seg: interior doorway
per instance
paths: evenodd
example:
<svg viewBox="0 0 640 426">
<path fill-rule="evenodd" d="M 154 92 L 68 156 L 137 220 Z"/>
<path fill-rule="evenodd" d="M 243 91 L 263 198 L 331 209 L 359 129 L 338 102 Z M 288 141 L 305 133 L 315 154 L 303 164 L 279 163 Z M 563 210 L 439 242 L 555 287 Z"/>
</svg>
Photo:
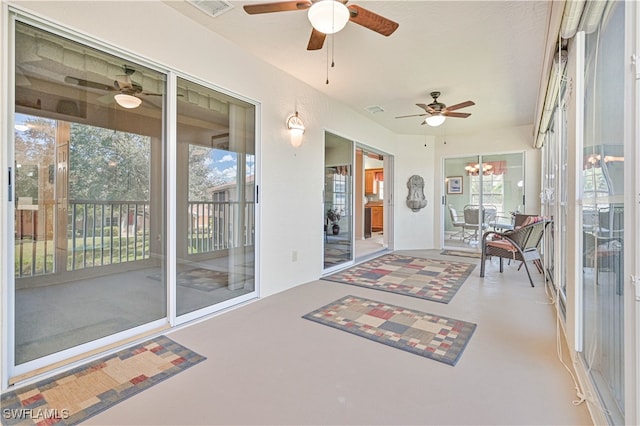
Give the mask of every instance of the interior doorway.
<svg viewBox="0 0 640 426">
<path fill-rule="evenodd" d="M 356 260 L 363 260 L 389 248 L 389 237 L 392 225 L 391 215 L 392 209 L 392 174 L 389 169 L 390 156 L 359 143 L 356 147 L 355 160 L 356 175 L 355 180 L 355 209 L 356 213 L 355 228 L 355 254 Z"/>
<path fill-rule="evenodd" d="M 323 203 L 324 225 L 324 248 L 323 265 L 324 273 L 330 273 L 376 256 L 385 251 L 392 250 L 393 216 L 393 156 L 389 155 L 330 132 L 325 132 L 325 157 Z"/>
</svg>

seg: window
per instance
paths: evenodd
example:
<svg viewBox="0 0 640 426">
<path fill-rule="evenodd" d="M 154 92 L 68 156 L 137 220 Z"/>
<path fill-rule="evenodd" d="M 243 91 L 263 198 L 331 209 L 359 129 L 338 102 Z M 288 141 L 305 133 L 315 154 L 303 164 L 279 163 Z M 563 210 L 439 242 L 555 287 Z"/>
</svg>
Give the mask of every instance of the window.
<svg viewBox="0 0 640 426">
<path fill-rule="evenodd" d="M 482 176 L 478 175 L 474 176 L 470 176 L 471 188 L 471 204 L 480 204 L 480 188 L 482 188 L 482 200 L 484 205 L 490 205 L 495 206 L 498 212 L 504 212 L 504 184 L 503 175 L 488 174 Z"/>
</svg>

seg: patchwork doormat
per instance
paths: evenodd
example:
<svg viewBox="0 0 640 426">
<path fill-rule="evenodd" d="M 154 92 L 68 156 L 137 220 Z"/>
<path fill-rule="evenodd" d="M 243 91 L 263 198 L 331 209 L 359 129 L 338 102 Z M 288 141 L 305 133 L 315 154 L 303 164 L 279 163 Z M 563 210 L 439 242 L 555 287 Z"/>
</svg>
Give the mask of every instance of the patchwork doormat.
<svg viewBox="0 0 640 426">
<path fill-rule="evenodd" d="M 152 386 L 207 359 L 164 336 L 160 336 L 151 340 L 100 359 L 70 371 L 2 395 L 2 425 L 75 425 Z"/>
<path fill-rule="evenodd" d="M 477 265 L 468 263 L 411 257 L 391 253 L 359 264 L 340 272 L 321 278 L 326 280 L 380 290 L 396 293 L 443 303 L 449 303 L 458 290 Z"/>
<path fill-rule="evenodd" d="M 384 344 L 454 366 L 458 361 L 476 328 L 476 324 L 392 305 L 353 296 L 347 296 L 303 316 L 304 318 Z"/>
<path fill-rule="evenodd" d="M 444 250 L 439 254 L 453 256 L 466 257 L 478 259 L 481 259 L 481 254 L 482 253 L 459 250 Z"/>
<path fill-rule="evenodd" d="M 176 273 L 177 285 L 207 292 L 228 286 L 230 277 L 228 272 L 212 270 L 201 268 L 196 268 Z M 154 275 L 150 275 L 147 277 L 161 282 L 161 274 L 155 274 Z M 237 280 L 243 280 L 246 278 L 237 274 L 233 277 Z"/>
</svg>

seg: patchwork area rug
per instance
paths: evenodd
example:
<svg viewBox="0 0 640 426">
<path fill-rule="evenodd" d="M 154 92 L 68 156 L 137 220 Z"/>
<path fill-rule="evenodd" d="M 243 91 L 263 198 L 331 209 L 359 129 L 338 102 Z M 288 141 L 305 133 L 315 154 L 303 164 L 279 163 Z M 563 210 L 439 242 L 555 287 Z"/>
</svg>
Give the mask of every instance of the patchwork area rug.
<svg viewBox="0 0 640 426">
<path fill-rule="evenodd" d="M 159 337 L 105 357 L 73 370 L 2 395 L 2 425 L 75 425 L 120 402 L 206 359 L 164 336 Z"/>
<path fill-rule="evenodd" d="M 326 280 L 396 293 L 443 303 L 449 303 L 458 290 L 477 265 L 468 263 L 411 257 L 391 253 L 360 264 L 340 272 L 321 278 Z"/>
<path fill-rule="evenodd" d="M 478 259 L 481 259 L 481 254 L 482 253 L 459 250 L 443 250 L 440 254 L 452 256 L 466 257 Z"/>
<path fill-rule="evenodd" d="M 229 276 L 228 272 L 218 271 L 201 268 L 196 268 L 189 270 L 179 272 L 176 277 L 178 285 L 202 291 L 209 292 L 229 285 Z M 149 275 L 148 278 L 161 281 L 161 274 Z M 242 280 L 245 277 L 239 277 L 236 274 L 235 278 Z"/>
<path fill-rule="evenodd" d="M 303 316 L 304 318 L 381 343 L 438 361 L 454 366 L 458 361 L 476 328 L 476 324 L 383 303 L 353 296 L 347 296 Z"/>
</svg>

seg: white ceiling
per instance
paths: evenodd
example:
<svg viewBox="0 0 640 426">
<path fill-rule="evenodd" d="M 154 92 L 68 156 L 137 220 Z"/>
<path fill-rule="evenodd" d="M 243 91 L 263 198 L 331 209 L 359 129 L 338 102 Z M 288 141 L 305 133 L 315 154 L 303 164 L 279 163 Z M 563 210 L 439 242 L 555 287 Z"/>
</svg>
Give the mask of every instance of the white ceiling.
<svg viewBox="0 0 640 426">
<path fill-rule="evenodd" d="M 352 0 L 347 4 L 356 4 L 399 23 L 399 28 L 391 36 L 386 37 L 352 22 L 334 36 L 328 36 L 323 49 L 316 51 L 306 51 L 311 29 L 306 10 L 253 15 L 248 15 L 241 6 L 262 1 L 232 1 L 233 8 L 216 17 L 211 17 L 189 3 L 169 1 L 169 5 L 241 47 L 331 97 L 336 99 L 398 134 L 436 135 L 469 133 L 481 130 L 532 124 L 535 119 L 538 91 L 541 79 L 551 2 L 526 0 L 506 1 L 386 1 Z M 396 116 L 423 113 L 416 103 L 431 103 L 430 91 L 441 91 L 440 102 L 451 105 L 472 99 L 476 105 L 457 111 L 472 113 L 467 119 L 448 118 L 444 125 L 434 128 L 421 124 L 421 117 L 395 119 Z M 329 69 L 329 84 L 325 83 L 327 76 L 327 56 L 331 57 L 331 45 L 336 66 Z M 378 105 L 385 111 L 372 114 L 364 108 Z"/>
</svg>

